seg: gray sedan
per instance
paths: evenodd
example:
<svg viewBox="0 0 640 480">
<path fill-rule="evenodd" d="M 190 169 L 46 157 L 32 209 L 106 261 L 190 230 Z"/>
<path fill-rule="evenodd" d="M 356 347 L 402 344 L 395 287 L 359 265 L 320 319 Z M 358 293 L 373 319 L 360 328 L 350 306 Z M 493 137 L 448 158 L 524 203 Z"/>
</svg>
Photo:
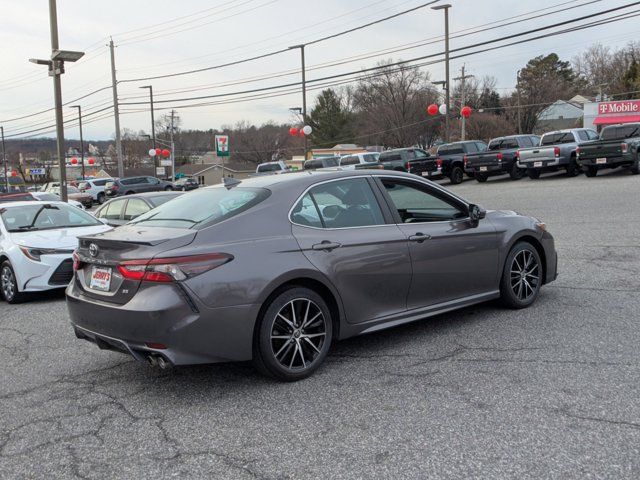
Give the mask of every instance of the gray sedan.
<svg viewBox="0 0 640 480">
<path fill-rule="evenodd" d="M 556 279 L 557 259 L 553 238 L 541 221 L 509 211 L 487 211 L 426 180 L 399 171 L 310 172 L 255 178 L 197 190 L 167 203 L 113 231 L 82 238 L 75 254 L 74 278 L 67 290 L 67 304 L 76 336 L 96 343 L 100 348 L 117 350 L 158 366 L 253 360 L 259 371 L 281 380 L 292 381 L 307 377 L 322 364 L 333 341 L 407 323 L 466 306 L 499 298 L 508 308 L 526 308 L 535 301 L 542 285 Z"/>
</svg>

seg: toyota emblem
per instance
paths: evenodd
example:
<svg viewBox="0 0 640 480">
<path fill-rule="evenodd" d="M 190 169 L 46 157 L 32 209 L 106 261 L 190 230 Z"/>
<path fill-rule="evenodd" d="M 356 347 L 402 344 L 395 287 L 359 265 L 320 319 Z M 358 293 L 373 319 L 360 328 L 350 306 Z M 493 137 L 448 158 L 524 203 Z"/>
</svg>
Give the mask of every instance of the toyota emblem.
<svg viewBox="0 0 640 480">
<path fill-rule="evenodd" d="M 97 245 L 93 243 L 91 243 L 89 247 L 89 253 L 92 257 L 96 257 L 98 254 L 98 252 L 99 250 Z"/>
</svg>

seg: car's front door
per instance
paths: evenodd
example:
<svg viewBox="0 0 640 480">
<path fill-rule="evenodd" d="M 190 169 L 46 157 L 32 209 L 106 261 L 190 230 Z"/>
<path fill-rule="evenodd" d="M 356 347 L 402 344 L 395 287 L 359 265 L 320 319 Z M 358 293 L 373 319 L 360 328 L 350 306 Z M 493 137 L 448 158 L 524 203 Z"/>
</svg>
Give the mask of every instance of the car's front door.
<svg viewBox="0 0 640 480">
<path fill-rule="evenodd" d="M 494 291 L 498 288 L 498 244 L 496 230 L 488 220 L 481 220 L 476 226 L 469 219 L 466 204 L 441 190 L 419 181 L 384 177 L 377 180 L 391 207 L 397 213 L 396 222 L 408 240 L 413 266 L 413 277 L 407 301 L 408 310 L 424 307 Z"/>
<path fill-rule="evenodd" d="M 299 201 L 291 212 L 292 231 L 307 259 L 331 281 L 341 296 L 348 323 L 358 323 L 406 311 L 406 300 L 411 280 L 411 263 L 406 238 L 393 222 L 388 210 L 380 207 L 385 203 L 380 192 L 374 193 L 373 182 L 367 177 L 356 177 L 321 183 L 310 189 Z"/>
</svg>

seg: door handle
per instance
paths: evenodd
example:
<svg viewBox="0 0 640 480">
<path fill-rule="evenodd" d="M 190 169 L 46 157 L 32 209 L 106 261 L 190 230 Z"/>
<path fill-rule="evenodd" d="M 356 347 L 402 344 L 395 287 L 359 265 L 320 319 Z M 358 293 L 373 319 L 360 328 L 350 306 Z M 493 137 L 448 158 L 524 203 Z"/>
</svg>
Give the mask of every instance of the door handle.
<svg viewBox="0 0 640 480">
<path fill-rule="evenodd" d="M 318 244 L 316 244 L 312 245 L 312 249 L 318 251 L 325 251 L 329 252 L 337 248 L 341 247 L 341 244 L 336 242 L 332 242 L 325 240 Z"/>
<path fill-rule="evenodd" d="M 432 237 L 429 235 L 427 235 L 420 232 L 419 232 L 414 235 L 409 236 L 409 241 L 420 243 L 422 243 L 426 240 L 428 240 Z"/>
</svg>

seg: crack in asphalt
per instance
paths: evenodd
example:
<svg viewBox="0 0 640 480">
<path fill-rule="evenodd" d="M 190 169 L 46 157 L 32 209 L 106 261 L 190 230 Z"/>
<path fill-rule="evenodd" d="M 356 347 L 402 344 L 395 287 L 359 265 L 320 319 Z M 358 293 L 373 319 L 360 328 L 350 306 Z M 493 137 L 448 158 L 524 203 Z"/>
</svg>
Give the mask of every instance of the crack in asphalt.
<svg viewBox="0 0 640 480">
<path fill-rule="evenodd" d="M 553 409 L 551 410 L 562 415 L 566 417 L 585 421 L 589 421 L 601 423 L 613 426 L 617 426 L 630 427 L 640 429 L 640 423 L 622 420 L 614 420 L 600 417 L 574 414 L 570 412 L 566 409 Z"/>
</svg>

